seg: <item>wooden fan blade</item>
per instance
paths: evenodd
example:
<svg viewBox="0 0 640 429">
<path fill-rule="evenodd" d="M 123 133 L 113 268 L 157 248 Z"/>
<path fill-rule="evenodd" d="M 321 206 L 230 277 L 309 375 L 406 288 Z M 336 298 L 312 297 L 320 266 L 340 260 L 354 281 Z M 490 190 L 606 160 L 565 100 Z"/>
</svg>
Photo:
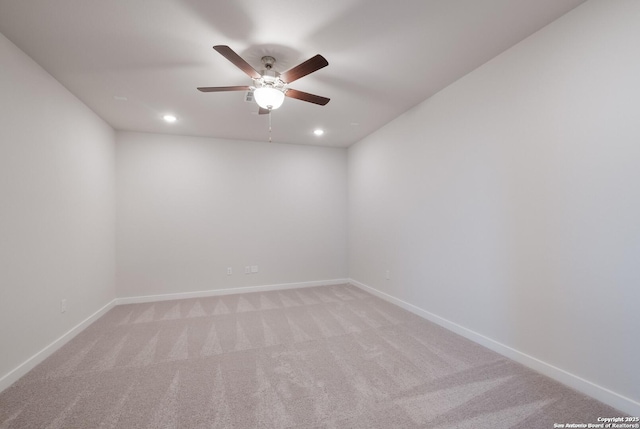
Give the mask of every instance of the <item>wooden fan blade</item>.
<svg viewBox="0 0 640 429">
<path fill-rule="evenodd" d="M 247 91 L 251 88 L 248 86 L 227 86 L 225 87 L 198 87 L 197 89 L 202 92 L 214 92 L 235 91 Z"/>
<path fill-rule="evenodd" d="M 289 89 L 285 92 L 285 96 L 316 104 L 325 106 L 331 99 L 324 97 L 300 91 L 293 89 Z"/>
<path fill-rule="evenodd" d="M 328 61 L 322 56 L 319 54 L 285 72 L 280 75 L 281 80 L 286 83 L 290 83 L 305 76 L 318 70 L 328 65 Z"/>
<path fill-rule="evenodd" d="M 249 64 L 236 53 L 229 46 L 223 45 L 217 45 L 212 47 L 214 49 L 235 65 L 251 78 L 253 79 L 257 79 L 261 77 L 260 73 L 258 72 Z"/>
<path fill-rule="evenodd" d="M 270 112 L 270 110 L 262 108 L 263 107 L 260 107 L 258 113 L 260 115 L 265 114 L 269 114 Z"/>
</svg>

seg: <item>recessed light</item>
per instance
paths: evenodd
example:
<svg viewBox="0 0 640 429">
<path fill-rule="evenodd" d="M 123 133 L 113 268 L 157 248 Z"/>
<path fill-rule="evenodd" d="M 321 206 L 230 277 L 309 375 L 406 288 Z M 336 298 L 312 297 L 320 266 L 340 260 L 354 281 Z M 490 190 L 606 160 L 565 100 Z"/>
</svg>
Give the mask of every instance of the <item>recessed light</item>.
<svg viewBox="0 0 640 429">
<path fill-rule="evenodd" d="M 324 131 L 321 129 L 316 129 L 312 132 L 317 136 L 320 136 L 324 134 Z"/>
<path fill-rule="evenodd" d="M 114 99 L 118 101 L 128 101 L 128 98 L 126 96 L 122 96 L 117 95 L 113 96 Z"/>
<path fill-rule="evenodd" d="M 177 118 L 177 117 L 173 115 L 167 114 L 168 115 L 164 115 L 163 118 L 167 123 L 172 123 L 176 122 Z"/>
</svg>

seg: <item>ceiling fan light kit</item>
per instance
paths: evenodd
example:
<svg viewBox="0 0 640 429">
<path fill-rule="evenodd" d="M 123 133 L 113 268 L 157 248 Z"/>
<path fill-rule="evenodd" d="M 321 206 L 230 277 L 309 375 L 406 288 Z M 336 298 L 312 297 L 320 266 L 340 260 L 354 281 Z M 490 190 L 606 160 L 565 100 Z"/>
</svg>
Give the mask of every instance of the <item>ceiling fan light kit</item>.
<svg viewBox="0 0 640 429">
<path fill-rule="evenodd" d="M 260 108 L 271 111 L 279 108 L 283 103 L 286 91 L 286 84 L 280 78 L 280 74 L 273 70 L 273 66 L 276 61 L 272 56 L 264 56 L 261 60 L 264 68 L 261 72 L 261 77 L 257 79 L 253 78 L 254 84 L 253 91 L 254 95 L 254 99 Z"/>
<path fill-rule="evenodd" d="M 274 110 L 279 108 L 283 103 L 285 97 L 285 93 L 280 90 L 273 87 L 267 86 L 263 86 L 255 89 L 254 92 L 254 98 L 256 102 L 261 108 L 269 110 Z"/>
</svg>

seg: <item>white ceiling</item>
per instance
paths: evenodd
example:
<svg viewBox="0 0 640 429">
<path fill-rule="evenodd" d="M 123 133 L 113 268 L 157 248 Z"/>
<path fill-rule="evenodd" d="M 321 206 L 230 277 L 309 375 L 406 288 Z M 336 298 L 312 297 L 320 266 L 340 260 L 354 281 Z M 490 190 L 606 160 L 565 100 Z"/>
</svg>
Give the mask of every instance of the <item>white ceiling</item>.
<svg viewBox="0 0 640 429">
<path fill-rule="evenodd" d="M 252 81 L 211 47 L 227 44 L 259 71 L 263 54 L 276 57 L 276 71 L 284 71 L 320 52 L 330 65 L 291 84 L 292 88 L 331 98 L 330 103 L 323 107 L 289 98 L 272 116 L 274 141 L 347 147 L 583 2 L 577 0 L 231 0 L 0 0 L 0 31 L 117 130 L 137 131 L 263 141 L 268 140 L 268 115 L 257 115 L 257 105 L 244 101 L 244 92 L 202 93 L 195 89 L 199 86 L 251 85 Z M 173 112 L 180 120 L 170 125 L 160 120 L 163 114 Z M 311 133 L 316 126 L 326 130 L 320 138 Z"/>
</svg>

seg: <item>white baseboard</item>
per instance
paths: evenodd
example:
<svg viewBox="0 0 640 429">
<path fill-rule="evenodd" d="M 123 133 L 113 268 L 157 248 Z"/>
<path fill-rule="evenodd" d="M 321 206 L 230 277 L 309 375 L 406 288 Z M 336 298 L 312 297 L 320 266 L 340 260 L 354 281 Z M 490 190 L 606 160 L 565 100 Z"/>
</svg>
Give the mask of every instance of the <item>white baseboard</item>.
<svg viewBox="0 0 640 429">
<path fill-rule="evenodd" d="M 303 282 L 279 284 L 220 289 L 190 292 L 130 297 L 116 298 L 117 305 L 139 303 L 144 303 L 179 299 L 198 298 L 225 295 L 245 293 L 292 289 L 319 286 L 345 284 L 349 282 L 349 279 L 334 279 L 330 280 L 326 280 Z"/>
<path fill-rule="evenodd" d="M 494 340 L 423 309 L 357 281 L 349 278 L 349 283 L 361 289 L 443 327 L 521 364 L 576 390 L 632 416 L 640 416 L 640 403 L 582 378 Z"/>
<path fill-rule="evenodd" d="M 99 318 L 116 305 L 116 299 L 114 299 L 54 341 L 38 352 L 14 369 L 0 378 L 0 393 L 7 388 L 60 348 L 67 343 L 92 323 Z"/>
</svg>

